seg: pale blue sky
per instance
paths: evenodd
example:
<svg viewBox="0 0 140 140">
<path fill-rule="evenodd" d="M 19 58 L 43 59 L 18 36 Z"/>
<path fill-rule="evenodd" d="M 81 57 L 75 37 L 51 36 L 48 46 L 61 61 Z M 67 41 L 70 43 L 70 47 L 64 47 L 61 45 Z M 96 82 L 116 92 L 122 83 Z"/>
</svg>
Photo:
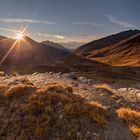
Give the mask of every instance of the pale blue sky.
<svg viewBox="0 0 140 140">
<path fill-rule="evenodd" d="M 12 37 L 16 36 L 13 30 L 19 30 L 23 28 L 28 24 L 29 24 L 26 32 L 29 36 L 38 41 L 47 40 L 58 41 L 56 42 L 74 41 L 87 42 L 98 38 L 107 35 L 121 31 L 131 29 L 140 29 L 140 20 L 139 16 L 140 10 L 139 11 L 140 5 L 140 0 L 0 0 L 0 34 Z"/>
</svg>

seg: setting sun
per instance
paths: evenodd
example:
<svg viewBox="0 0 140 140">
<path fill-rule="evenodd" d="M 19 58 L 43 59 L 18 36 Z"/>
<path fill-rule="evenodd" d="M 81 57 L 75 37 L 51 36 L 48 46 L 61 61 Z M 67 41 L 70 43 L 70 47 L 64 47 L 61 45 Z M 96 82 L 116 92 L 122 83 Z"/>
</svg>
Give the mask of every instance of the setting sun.
<svg viewBox="0 0 140 140">
<path fill-rule="evenodd" d="M 16 35 L 16 39 L 20 41 L 21 40 L 23 39 L 24 35 L 22 32 L 18 32 Z"/>
</svg>

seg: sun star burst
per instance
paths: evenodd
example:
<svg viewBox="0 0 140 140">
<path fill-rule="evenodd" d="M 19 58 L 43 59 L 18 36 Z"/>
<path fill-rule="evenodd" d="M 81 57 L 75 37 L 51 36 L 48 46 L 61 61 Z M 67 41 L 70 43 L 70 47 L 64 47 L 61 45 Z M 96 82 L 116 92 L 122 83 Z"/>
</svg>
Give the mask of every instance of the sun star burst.
<svg viewBox="0 0 140 140">
<path fill-rule="evenodd" d="M 22 32 L 18 32 L 16 35 L 16 39 L 19 41 L 23 39 L 24 38 L 24 34 Z"/>
</svg>

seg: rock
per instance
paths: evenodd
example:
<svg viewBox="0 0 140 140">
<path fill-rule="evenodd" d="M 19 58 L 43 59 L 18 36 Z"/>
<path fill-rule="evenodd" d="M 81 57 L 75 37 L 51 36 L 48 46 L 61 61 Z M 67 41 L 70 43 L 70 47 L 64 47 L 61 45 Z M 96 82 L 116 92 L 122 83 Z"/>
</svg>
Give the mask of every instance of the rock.
<svg viewBox="0 0 140 140">
<path fill-rule="evenodd" d="M 62 113 L 60 116 L 59 114 L 59 119 L 62 119 L 63 117 Z"/>
<path fill-rule="evenodd" d="M 129 89 L 125 88 L 120 88 L 119 91 L 127 91 Z"/>
<path fill-rule="evenodd" d="M 37 75 L 39 73 L 35 72 L 31 75 Z"/>
<path fill-rule="evenodd" d="M 76 87 L 78 87 L 78 83 L 72 82 L 71 84 Z"/>
<path fill-rule="evenodd" d="M 47 74 L 51 75 L 54 73 L 52 72 L 50 72 Z"/>
<path fill-rule="evenodd" d="M 137 93 L 137 96 L 140 100 L 140 93 Z"/>
<path fill-rule="evenodd" d="M 64 77 L 67 77 L 71 79 L 76 80 L 77 78 L 77 76 L 75 72 L 70 72 L 72 73 L 68 73 L 64 74 Z"/>
<path fill-rule="evenodd" d="M 0 71 L 0 76 L 5 76 L 5 72 L 4 71 Z"/>
<path fill-rule="evenodd" d="M 83 83 L 89 83 L 87 84 L 91 83 L 91 79 L 87 79 L 86 77 L 81 76 L 80 78 L 79 76 L 79 81 Z"/>
</svg>

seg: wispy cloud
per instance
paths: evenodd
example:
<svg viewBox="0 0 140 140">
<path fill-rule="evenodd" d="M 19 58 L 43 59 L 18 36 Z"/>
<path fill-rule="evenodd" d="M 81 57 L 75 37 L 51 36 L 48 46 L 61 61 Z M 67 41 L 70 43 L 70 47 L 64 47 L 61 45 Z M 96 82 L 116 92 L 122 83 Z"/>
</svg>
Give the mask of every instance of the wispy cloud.
<svg viewBox="0 0 140 140">
<path fill-rule="evenodd" d="M 98 35 L 84 35 L 82 36 L 70 36 L 68 37 L 68 41 L 81 42 L 88 42 L 99 39 L 100 38 L 102 37 Z"/>
<path fill-rule="evenodd" d="M 7 37 L 15 38 L 17 33 L 22 32 L 19 30 L 7 28 L 0 28 L 0 31 L 4 31 L 5 32 Z M 27 36 L 31 34 L 29 33 L 24 32 L 24 35 L 28 35 Z"/>
<path fill-rule="evenodd" d="M 64 40 L 66 38 L 64 36 L 56 34 L 50 34 L 40 33 L 36 33 L 40 36 L 47 37 L 61 40 Z"/>
<path fill-rule="evenodd" d="M 99 23 L 86 22 L 73 22 L 73 24 L 80 25 L 87 25 L 99 27 L 104 27 L 104 25 Z"/>
<path fill-rule="evenodd" d="M 9 32 L 16 33 L 19 31 L 17 30 L 5 28 L 0 28 L 1 31 L 5 31 Z"/>
<path fill-rule="evenodd" d="M 38 23 L 42 24 L 45 24 L 56 25 L 56 23 L 44 20 L 28 19 L 18 18 L 0 18 L 1 23 L 2 22 L 13 23 L 21 23 L 19 24 L 24 23 L 40 24 Z"/>
<path fill-rule="evenodd" d="M 117 19 L 116 17 L 110 15 L 106 15 L 112 23 L 119 25 L 126 28 L 134 28 L 136 26 L 134 25 L 133 25 L 125 21 Z"/>
<path fill-rule="evenodd" d="M 37 35 L 44 38 L 45 39 L 58 42 L 89 42 L 100 38 L 101 36 L 96 35 L 92 35 L 78 36 L 65 36 L 57 34 L 51 34 L 37 33 Z"/>
</svg>

